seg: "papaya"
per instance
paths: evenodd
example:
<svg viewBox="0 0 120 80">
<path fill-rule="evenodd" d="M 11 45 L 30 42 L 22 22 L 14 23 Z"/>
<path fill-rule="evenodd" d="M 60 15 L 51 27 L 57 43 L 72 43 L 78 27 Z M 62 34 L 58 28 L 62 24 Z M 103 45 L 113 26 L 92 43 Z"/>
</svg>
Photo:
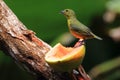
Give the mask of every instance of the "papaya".
<svg viewBox="0 0 120 80">
<path fill-rule="evenodd" d="M 82 62 L 83 59 L 85 55 L 85 45 L 82 45 L 78 47 L 66 47 L 59 43 L 57 44 L 47 53 L 46 52 L 45 59 L 46 61 L 54 70 L 64 72 L 70 72 L 74 69 L 78 67 Z"/>
</svg>

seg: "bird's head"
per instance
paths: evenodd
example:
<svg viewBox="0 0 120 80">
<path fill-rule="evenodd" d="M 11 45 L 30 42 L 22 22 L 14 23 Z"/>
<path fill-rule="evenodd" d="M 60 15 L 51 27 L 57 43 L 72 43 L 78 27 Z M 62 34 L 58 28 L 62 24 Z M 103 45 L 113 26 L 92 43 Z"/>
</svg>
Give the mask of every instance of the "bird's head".
<svg viewBox="0 0 120 80">
<path fill-rule="evenodd" d="M 77 17 L 75 16 L 75 12 L 71 9 L 65 9 L 60 12 L 65 16 L 65 17 L 69 19 L 69 18 L 73 17 Z"/>
</svg>

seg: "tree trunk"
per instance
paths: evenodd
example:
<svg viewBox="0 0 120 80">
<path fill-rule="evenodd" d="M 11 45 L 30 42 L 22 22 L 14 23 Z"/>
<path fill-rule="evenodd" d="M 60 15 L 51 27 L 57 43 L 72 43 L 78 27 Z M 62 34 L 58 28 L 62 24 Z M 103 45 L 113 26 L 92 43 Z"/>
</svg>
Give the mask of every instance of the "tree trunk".
<svg viewBox="0 0 120 80">
<path fill-rule="evenodd" d="M 55 73 L 49 66 L 45 61 L 44 57 L 47 52 L 51 49 L 51 46 L 50 46 L 46 43 L 40 39 L 36 37 L 34 32 L 32 30 L 28 30 L 19 20 L 6 4 L 5 4 L 3 0 L 0 0 L 0 49 L 5 53 L 11 56 L 16 62 L 20 64 L 28 71 L 34 74 L 35 74 L 40 77 L 40 80 L 66 80 L 65 77 L 67 77 L 67 76 L 60 73 Z"/>
</svg>

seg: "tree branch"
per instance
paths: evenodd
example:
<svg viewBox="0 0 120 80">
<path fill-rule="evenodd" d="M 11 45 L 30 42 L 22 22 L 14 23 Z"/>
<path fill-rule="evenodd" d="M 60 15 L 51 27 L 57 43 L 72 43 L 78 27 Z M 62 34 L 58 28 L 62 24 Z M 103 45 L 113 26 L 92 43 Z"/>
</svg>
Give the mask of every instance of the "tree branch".
<svg viewBox="0 0 120 80">
<path fill-rule="evenodd" d="M 56 73 L 48 66 L 44 59 L 45 53 L 47 53 L 51 48 L 50 46 L 41 40 L 36 37 L 34 32 L 30 30 L 27 29 L 18 19 L 10 9 L 4 2 L 3 0 L 0 0 L 0 49 L 5 53 L 9 55 L 18 63 L 22 64 L 23 67 L 28 71 L 43 77 L 48 80 L 64 80 L 63 78 L 67 76 L 62 76 L 62 74 Z"/>
</svg>

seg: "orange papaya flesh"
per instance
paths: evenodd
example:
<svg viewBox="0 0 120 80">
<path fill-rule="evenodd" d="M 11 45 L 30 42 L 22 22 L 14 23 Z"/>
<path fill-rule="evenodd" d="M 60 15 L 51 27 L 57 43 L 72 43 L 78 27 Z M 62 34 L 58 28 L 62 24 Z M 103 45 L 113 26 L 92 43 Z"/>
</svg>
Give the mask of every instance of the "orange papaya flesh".
<svg viewBox="0 0 120 80">
<path fill-rule="evenodd" d="M 58 71 L 67 72 L 69 72 L 76 68 L 81 64 L 85 54 L 85 46 L 83 45 L 80 46 L 75 48 L 69 47 L 65 47 L 59 43 L 57 44 L 45 55 L 45 59 L 48 64 L 54 69 Z"/>
</svg>

